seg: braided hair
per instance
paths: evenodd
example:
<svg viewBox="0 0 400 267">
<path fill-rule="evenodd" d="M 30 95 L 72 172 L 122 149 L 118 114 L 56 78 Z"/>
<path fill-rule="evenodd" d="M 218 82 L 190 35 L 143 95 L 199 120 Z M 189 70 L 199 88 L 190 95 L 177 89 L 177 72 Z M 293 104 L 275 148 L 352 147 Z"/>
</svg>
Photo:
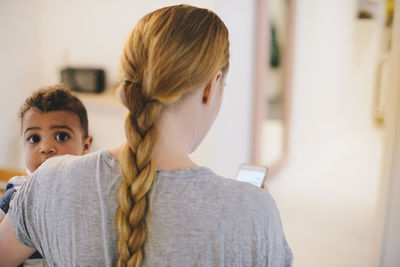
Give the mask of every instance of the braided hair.
<svg viewBox="0 0 400 267">
<path fill-rule="evenodd" d="M 120 256 L 117 266 L 141 266 L 145 256 L 144 245 L 149 236 L 147 223 L 151 205 L 150 193 L 157 179 L 156 167 L 153 155 L 154 147 L 157 142 L 157 131 L 156 122 L 164 106 L 175 103 L 192 92 L 195 87 L 209 81 L 220 69 L 225 74 L 229 66 L 229 49 L 228 30 L 220 18 L 214 13 L 209 10 L 186 5 L 178 5 L 159 9 L 144 16 L 133 30 L 126 43 L 121 58 L 121 68 L 122 82 L 120 86 L 120 96 L 123 104 L 128 110 L 125 126 L 127 142 L 122 152 L 119 163 L 122 179 L 118 189 L 118 201 L 119 205 L 116 215 L 116 221 L 119 233 L 118 247 Z"/>
</svg>

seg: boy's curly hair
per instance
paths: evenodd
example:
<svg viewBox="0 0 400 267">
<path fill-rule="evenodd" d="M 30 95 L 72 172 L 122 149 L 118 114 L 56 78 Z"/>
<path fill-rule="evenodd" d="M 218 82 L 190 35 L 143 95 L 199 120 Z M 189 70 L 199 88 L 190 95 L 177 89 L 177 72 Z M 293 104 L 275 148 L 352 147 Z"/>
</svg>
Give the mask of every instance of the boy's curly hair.
<svg viewBox="0 0 400 267">
<path fill-rule="evenodd" d="M 71 112 L 75 114 L 79 117 L 81 126 L 83 131 L 84 138 L 88 137 L 88 120 L 87 111 L 85 107 L 81 101 L 68 90 L 65 86 L 61 85 L 55 85 L 42 88 L 37 90 L 29 97 L 26 100 L 20 109 L 19 116 L 22 121 L 24 115 L 30 108 L 35 108 L 45 113 L 53 111 L 67 111 Z"/>
</svg>

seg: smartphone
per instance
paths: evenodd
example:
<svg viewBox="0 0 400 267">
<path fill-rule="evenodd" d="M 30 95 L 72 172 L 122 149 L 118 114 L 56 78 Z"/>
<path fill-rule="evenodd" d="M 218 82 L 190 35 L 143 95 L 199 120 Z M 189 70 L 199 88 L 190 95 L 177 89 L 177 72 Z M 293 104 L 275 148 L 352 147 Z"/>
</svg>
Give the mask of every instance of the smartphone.
<svg viewBox="0 0 400 267">
<path fill-rule="evenodd" d="M 264 166 L 241 164 L 239 168 L 236 178 L 238 181 L 242 181 L 247 182 L 254 185 L 258 187 L 261 187 L 265 182 L 267 178 L 268 170 L 268 168 Z"/>
</svg>

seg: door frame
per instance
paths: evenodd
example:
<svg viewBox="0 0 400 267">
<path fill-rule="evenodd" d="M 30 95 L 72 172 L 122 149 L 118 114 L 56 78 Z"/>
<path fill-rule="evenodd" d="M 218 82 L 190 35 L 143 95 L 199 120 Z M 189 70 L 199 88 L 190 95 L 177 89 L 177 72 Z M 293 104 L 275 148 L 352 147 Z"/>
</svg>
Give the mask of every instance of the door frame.
<svg viewBox="0 0 400 267">
<path fill-rule="evenodd" d="M 393 24 L 392 47 L 389 64 L 390 68 L 390 87 L 388 91 L 384 113 L 385 128 L 385 139 L 383 155 L 382 178 L 380 187 L 377 217 L 378 223 L 378 231 L 377 231 L 379 258 L 376 262 L 377 266 L 385 267 L 400 266 L 400 259 L 398 252 L 400 245 L 400 144 L 400 51 L 400 0 L 396 0 L 396 5 Z"/>
</svg>

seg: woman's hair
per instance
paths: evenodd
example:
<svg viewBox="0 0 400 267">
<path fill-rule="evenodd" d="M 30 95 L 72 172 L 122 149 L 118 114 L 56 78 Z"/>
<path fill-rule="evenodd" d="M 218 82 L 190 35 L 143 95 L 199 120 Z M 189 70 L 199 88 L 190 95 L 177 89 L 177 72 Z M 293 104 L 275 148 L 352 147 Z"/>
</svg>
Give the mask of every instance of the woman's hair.
<svg viewBox="0 0 400 267">
<path fill-rule="evenodd" d="M 35 91 L 31 96 L 27 98 L 23 104 L 20 109 L 19 116 L 22 122 L 23 117 L 26 112 L 31 108 L 35 108 L 42 112 L 47 113 L 53 111 L 67 111 L 76 114 L 79 118 L 84 138 L 88 137 L 88 120 L 87 111 L 85 107 L 81 101 L 70 92 L 67 88 L 62 85 L 55 85 L 42 88 Z"/>
<path fill-rule="evenodd" d="M 140 266 L 144 259 L 144 244 L 148 237 L 148 231 L 146 217 L 150 210 L 150 198 L 149 194 L 156 180 L 156 168 L 153 156 L 153 149 L 157 141 L 157 131 L 155 123 L 164 105 L 175 103 L 184 96 L 190 94 L 196 88 L 210 81 L 220 69 L 225 75 L 229 66 L 229 49 L 228 30 L 222 21 L 216 14 L 209 10 L 186 5 L 178 5 L 160 9 L 148 14 L 141 19 L 133 30 L 126 43 L 121 59 L 123 81 L 120 87 L 120 95 L 123 103 L 129 111 L 125 125 L 127 144 L 124 148 L 119 162 L 122 178 L 118 191 L 119 206 L 116 216 L 116 221 L 119 232 L 118 246 L 120 255 L 118 266 Z"/>
</svg>

